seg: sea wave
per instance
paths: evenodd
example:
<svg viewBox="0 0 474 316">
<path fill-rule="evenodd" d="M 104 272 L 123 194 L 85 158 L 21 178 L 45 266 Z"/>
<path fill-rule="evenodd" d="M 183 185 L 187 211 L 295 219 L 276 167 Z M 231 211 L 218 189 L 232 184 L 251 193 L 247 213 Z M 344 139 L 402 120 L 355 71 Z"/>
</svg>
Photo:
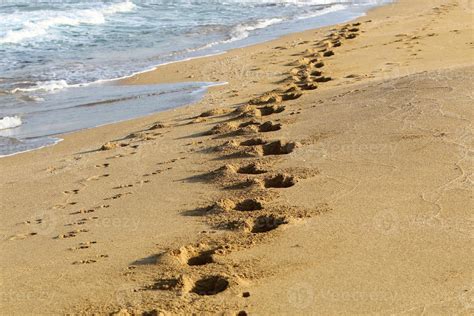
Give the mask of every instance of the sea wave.
<svg viewBox="0 0 474 316">
<path fill-rule="evenodd" d="M 340 4 L 335 4 L 335 5 L 325 8 L 310 14 L 304 15 L 298 18 L 299 19 L 306 19 L 315 17 L 331 13 L 347 9 L 348 7 L 348 5 Z"/>
<path fill-rule="evenodd" d="M 11 156 L 16 154 L 23 153 L 54 145 L 62 141 L 64 139 L 49 137 L 42 137 L 27 139 L 19 139 L 12 137 L 8 137 L 0 136 L 0 158 Z"/>
<path fill-rule="evenodd" d="M 189 52 L 198 51 L 211 48 L 218 45 L 231 43 L 242 40 L 250 36 L 250 32 L 257 30 L 266 28 L 279 23 L 285 22 L 285 18 L 271 18 L 269 19 L 265 19 L 239 24 L 233 27 L 229 33 L 229 38 L 221 41 L 215 41 L 194 49 L 188 49 Z M 329 6 L 318 10 L 314 13 L 303 15 L 296 19 L 307 19 L 347 9 L 348 5 L 340 4 L 336 4 L 332 1 L 318 0 L 283 0 L 277 1 L 273 0 L 265 1 L 256 1 L 251 0 L 245 2 L 248 3 L 284 4 L 301 5 L 299 6 L 308 5 L 314 5 L 333 4 Z"/>
<path fill-rule="evenodd" d="M 284 20 L 280 18 L 271 18 L 273 19 L 261 20 L 260 20 L 251 24 L 242 24 L 238 25 L 233 29 L 231 33 L 231 38 L 226 42 L 231 42 L 244 39 L 248 37 L 250 32 L 255 30 L 260 29 L 266 28 L 274 24 L 280 23 Z"/>
<path fill-rule="evenodd" d="M 35 85 L 29 87 L 19 88 L 15 88 L 9 92 L 13 94 L 21 92 L 33 92 L 37 91 L 48 92 L 53 92 L 64 89 L 70 87 L 70 85 L 64 80 L 55 80 L 51 81 L 41 82 L 36 82 Z"/>
<path fill-rule="evenodd" d="M 247 5 L 263 6 L 286 5 L 299 6 L 303 7 L 304 6 L 327 5 L 331 5 L 338 2 L 337 0 L 223 0 L 222 3 L 225 4 L 235 4 L 235 3 Z"/>
<path fill-rule="evenodd" d="M 249 37 L 251 31 L 257 30 L 259 29 L 263 29 L 275 24 L 280 23 L 285 20 L 281 18 L 272 18 L 270 19 L 259 20 L 253 22 L 240 24 L 232 28 L 229 33 L 229 38 L 221 41 L 212 42 L 197 48 L 186 50 L 189 52 L 204 50 L 222 44 L 226 44 L 234 42 L 245 39 L 245 38 Z"/>
<path fill-rule="evenodd" d="M 128 0 L 124 2 L 115 3 L 98 7 L 94 9 L 79 9 L 67 11 L 63 11 L 41 10 L 31 14 L 23 12 L 10 14 L 3 17 L 8 21 L 13 21 L 11 29 L 6 32 L 4 36 L 0 38 L 0 44 L 16 44 L 25 42 L 29 40 L 37 40 L 42 38 L 48 34 L 50 29 L 56 26 L 62 25 L 71 26 L 76 26 L 82 24 L 104 24 L 108 16 L 118 13 L 128 12 L 135 9 L 137 6 Z M 21 26 L 16 25 L 15 21 L 21 23 Z"/>
<path fill-rule="evenodd" d="M 9 129 L 17 127 L 21 125 L 22 123 L 21 117 L 15 116 L 12 117 L 7 116 L 0 119 L 0 130 Z"/>
</svg>

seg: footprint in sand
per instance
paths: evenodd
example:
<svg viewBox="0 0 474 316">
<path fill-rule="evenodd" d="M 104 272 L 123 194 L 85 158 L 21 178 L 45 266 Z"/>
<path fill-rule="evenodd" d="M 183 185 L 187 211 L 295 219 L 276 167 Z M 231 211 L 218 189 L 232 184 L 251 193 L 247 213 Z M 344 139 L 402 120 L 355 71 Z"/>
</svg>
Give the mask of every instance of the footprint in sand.
<svg viewBox="0 0 474 316">
<path fill-rule="evenodd" d="M 151 180 L 142 180 L 138 181 L 134 184 L 140 185 L 147 184 L 147 183 L 151 183 Z"/>
<path fill-rule="evenodd" d="M 267 143 L 267 141 L 261 138 L 254 138 L 244 141 L 240 142 L 239 146 L 246 146 L 244 147 L 252 146 L 263 145 Z"/>
<path fill-rule="evenodd" d="M 132 184 L 124 184 L 120 185 L 112 188 L 114 189 L 118 189 L 129 188 L 135 186 Z"/>
<path fill-rule="evenodd" d="M 91 241 L 87 242 L 83 242 L 78 244 L 78 246 L 69 248 L 68 250 L 73 251 L 82 250 L 92 248 L 90 247 L 98 242 L 95 241 Z"/>
<path fill-rule="evenodd" d="M 245 199 L 245 200 L 235 203 L 235 206 L 232 208 L 236 211 L 243 212 L 251 212 L 260 210 L 264 209 L 263 202 L 257 199 Z"/>
<path fill-rule="evenodd" d="M 289 188 L 293 186 L 297 183 L 298 180 L 294 177 L 290 175 L 284 174 L 277 174 L 277 175 L 269 177 L 264 178 L 264 179 L 261 183 L 261 185 L 265 188 Z"/>
<path fill-rule="evenodd" d="M 283 101 L 295 100 L 302 96 L 302 95 L 303 94 L 292 91 L 279 91 L 275 90 L 275 91 L 268 92 L 256 98 L 252 99 L 248 102 L 249 105 L 258 106 L 272 104 L 277 104 Z M 272 114 L 274 113 L 269 113 Z"/>
<path fill-rule="evenodd" d="M 106 200 L 116 200 L 122 198 L 124 196 L 134 194 L 131 192 L 127 192 L 123 193 L 120 193 L 110 197 L 103 199 Z"/>
<path fill-rule="evenodd" d="M 266 133 L 281 130 L 283 124 L 279 123 L 275 123 L 271 121 L 267 121 L 263 123 L 258 122 L 254 120 L 253 120 L 239 124 L 239 130 L 237 130 L 238 135 L 239 134 L 246 134 L 247 132 L 251 132 Z"/>
<path fill-rule="evenodd" d="M 264 201 L 256 198 L 251 198 L 247 199 L 239 200 L 235 201 L 230 199 L 225 199 L 217 202 L 213 205 L 207 208 L 207 211 L 211 213 L 225 213 L 230 211 L 245 212 L 250 212 L 259 211 L 264 209 Z"/>
<path fill-rule="evenodd" d="M 220 275 L 209 275 L 203 277 L 199 279 L 194 282 L 187 276 L 182 276 L 178 278 L 166 278 L 158 280 L 154 285 L 150 287 L 150 290 L 177 291 L 187 293 L 193 293 L 202 296 L 210 296 L 215 295 L 224 291 L 228 289 L 230 285 L 229 279 L 227 277 Z"/>
<path fill-rule="evenodd" d="M 251 157 L 257 157 L 279 155 L 284 155 L 292 153 L 297 148 L 301 147 L 300 142 L 290 142 L 284 143 L 280 140 L 270 142 L 260 138 L 254 138 L 238 143 L 234 140 L 227 142 L 220 146 L 215 147 L 213 150 L 225 153 L 227 154 L 219 159 L 227 159 Z"/>
<path fill-rule="evenodd" d="M 77 261 L 75 261 L 72 263 L 73 265 L 90 264 L 98 262 L 98 260 L 110 257 L 107 255 L 98 255 L 95 257 L 90 259 L 86 259 Z"/>
<path fill-rule="evenodd" d="M 70 213 L 70 215 L 74 215 L 83 214 L 92 213 L 96 211 L 93 209 L 81 209 L 81 210 Z"/>
<path fill-rule="evenodd" d="M 11 240 L 23 240 L 30 237 L 36 236 L 37 234 L 36 232 L 32 232 L 32 233 L 21 234 L 17 234 L 12 236 L 7 239 Z"/>
<path fill-rule="evenodd" d="M 321 52 L 321 57 L 329 57 L 335 55 L 334 51 L 330 50 L 325 50 L 327 51 Z"/>
<path fill-rule="evenodd" d="M 105 164 L 101 164 L 95 165 L 95 168 L 107 168 L 111 165 L 108 163 L 103 163 Z"/>
<path fill-rule="evenodd" d="M 281 217 L 273 215 L 264 215 L 258 217 L 250 223 L 247 223 L 245 230 L 248 232 L 255 233 L 255 234 L 266 233 L 276 229 L 280 226 L 289 222 L 285 217 Z"/>
<path fill-rule="evenodd" d="M 253 156 L 261 156 L 282 155 L 286 155 L 291 153 L 297 148 L 301 147 L 301 144 L 297 142 L 292 142 L 284 143 L 280 140 L 270 142 L 266 142 L 263 144 L 259 144 L 253 147 L 249 154 Z"/>
<path fill-rule="evenodd" d="M 191 245 L 171 250 L 163 253 L 156 258 L 156 263 L 159 264 L 169 265 L 173 266 L 177 264 L 183 265 L 194 266 L 201 266 L 211 264 L 216 262 L 215 256 L 225 254 L 225 247 L 212 247 L 206 244 L 199 244 L 196 246 Z"/>
<path fill-rule="evenodd" d="M 71 195 L 76 195 L 81 191 L 78 189 L 75 189 L 71 190 L 63 191 L 64 194 Z"/>
<path fill-rule="evenodd" d="M 236 172 L 240 174 L 249 174 L 254 175 L 267 173 L 268 171 L 263 168 L 263 166 L 257 163 L 251 163 L 253 164 L 246 165 L 239 168 L 238 168 Z"/>
<path fill-rule="evenodd" d="M 34 230 L 34 232 L 29 235 L 35 235 L 37 234 L 41 235 L 46 236 L 54 231 L 58 224 L 58 218 L 56 212 L 50 209 L 51 210 L 41 210 L 37 212 L 28 220 L 19 223 L 19 225 L 25 225 Z"/>
<path fill-rule="evenodd" d="M 228 288 L 230 284 L 228 279 L 226 277 L 219 275 L 213 275 L 211 276 L 206 276 L 200 279 L 195 282 L 193 288 L 192 286 L 191 292 L 195 293 L 199 295 L 204 296 L 215 295 L 224 291 Z"/>
<path fill-rule="evenodd" d="M 64 239 L 73 238 L 77 236 L 78 234 L 87 232 L 90 230 L 86 229 L 76 229 L 76 230 L 68 232 L 64 234 L 59 235 L 54 239 Z"/>
<path fill-rule="evenodd" d="M 100 175 L 92 176 L 86 179 L 86 181 L 96 181 L 101 179 L 102 178 L 106 178 L 110 176 L 110 174 L 102 174 L 104 175 Z"/>
<path fill-rule="evenodd" d="M 331 77 L 321 76 L 316 76 L 318 77 L 313 77 L 312 79 L 314 82 L 323 83 L 331 81 L 332 79 Z"/>
<path fill-rule="evenodd" d="M 119 154 L 105 158 L 109 160 L 112 159 L 122 158 L 126 156 L 123 154 Z"/>
<path fill-rule="evenodd" d="M 99 148 L 99 151 L 107 151 L 123 147 L 125 147 L 129 146 L 128 144 L 124 143 L 117 143 L 109 142 L 103 145 Z"/>
<path fill-rule="evenodd" d="M 79 220 L 72 223 L 65 224 L 64 226 L 70 226 L 83 225 L 87 223 L 89 221 L 98 219 L 100 217 L 94 216 L 93 217 L 83 218 Z"/>
<path fill-rule="evenodd" d="M 258 117 L 262 117 L 280 113 L 282 113 L 286 108 L 285 106 L 277 105 L 270 105 L 272 106 L 268 106 L 258 107 L 253 111 L 248 112 L 247 115 L 249 116 Z"/>
</svg>

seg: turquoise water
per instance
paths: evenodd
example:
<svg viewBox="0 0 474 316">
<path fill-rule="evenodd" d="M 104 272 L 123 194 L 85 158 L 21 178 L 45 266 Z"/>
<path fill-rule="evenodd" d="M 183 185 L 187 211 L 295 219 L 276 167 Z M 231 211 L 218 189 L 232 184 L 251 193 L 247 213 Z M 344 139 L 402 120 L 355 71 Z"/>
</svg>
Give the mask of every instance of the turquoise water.
<svg viewBox="0 0 474 316">
<path fill-rule="evenodd" d="M 341 1 L 313 0 L 222 0 L 78 1 L 34 1 L 9 0 L 0 2 L 0 106 L 0 156 L 44 146 L 56 142 L 54 135 L 136 117 L 197 101 L 209 83 L 119 88 L 110 84 L 111 80 L 149 69 L 161 64 L 207 55 L 272 39 L 284 34 L 341 22 L 360 16 L 370 8 L 387 2 L 379 0 Z M 90 119 L 91 107 L 95 114 L 94 119 Z M 131 94 L 138 98 L 123 98 Z M 140 93 L 145 96 L 137 103 Z M 88 103 L 90 107 L 80 107 Z"/>
</svg>

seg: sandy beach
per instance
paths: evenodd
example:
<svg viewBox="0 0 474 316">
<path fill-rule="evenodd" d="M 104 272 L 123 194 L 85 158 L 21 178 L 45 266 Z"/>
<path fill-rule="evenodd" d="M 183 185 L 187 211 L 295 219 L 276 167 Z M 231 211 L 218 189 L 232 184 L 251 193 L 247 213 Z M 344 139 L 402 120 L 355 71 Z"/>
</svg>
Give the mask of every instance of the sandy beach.
<svg viewBox="0 0 474 316">
<path fill-rule="evenodd" d="M 228 83 L 211 88 L 199 103 L 137 119 L 69 134 L 55 146 L 4 158 L 0 164 L 1 315 L 186 315 L 191 314 L 260 315 L 471 315 L 474 311 L 472 220 L 473 143 L 474 5 L 470 0 L 403 0 L 372 10 L 359 20 L 295 34 L 222 54 L 167 65 L 117 83 L 131 85 L 194 81 Z"/>
</svg>

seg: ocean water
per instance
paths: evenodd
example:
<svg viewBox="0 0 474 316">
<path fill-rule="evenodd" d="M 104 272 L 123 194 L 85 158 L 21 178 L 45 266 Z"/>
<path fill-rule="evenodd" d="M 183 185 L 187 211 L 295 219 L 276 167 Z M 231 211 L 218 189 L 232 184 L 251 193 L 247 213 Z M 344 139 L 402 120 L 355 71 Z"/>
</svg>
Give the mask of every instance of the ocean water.
<svg viewBox="0 0 474 316">
<path fill-rule="evenodd" d="M 107 1 L 49 0 L 2 0 L 0 7 L 0 157 L 56 143 L 60 138 L 56 135 L 133 118 L 194 102 L 201 98 L 207 87 L 215 83 L 195 83 L 130 87 L 118 87 L 115 80 L 171 62 L 224 52 L 230 49 L 269 40 L 288 33 L 342 22 L 361 16 L 370 8 L 389 2 L 384 0 L 333 1 L 323 0 L 114 0 Z"/>
</svg>

